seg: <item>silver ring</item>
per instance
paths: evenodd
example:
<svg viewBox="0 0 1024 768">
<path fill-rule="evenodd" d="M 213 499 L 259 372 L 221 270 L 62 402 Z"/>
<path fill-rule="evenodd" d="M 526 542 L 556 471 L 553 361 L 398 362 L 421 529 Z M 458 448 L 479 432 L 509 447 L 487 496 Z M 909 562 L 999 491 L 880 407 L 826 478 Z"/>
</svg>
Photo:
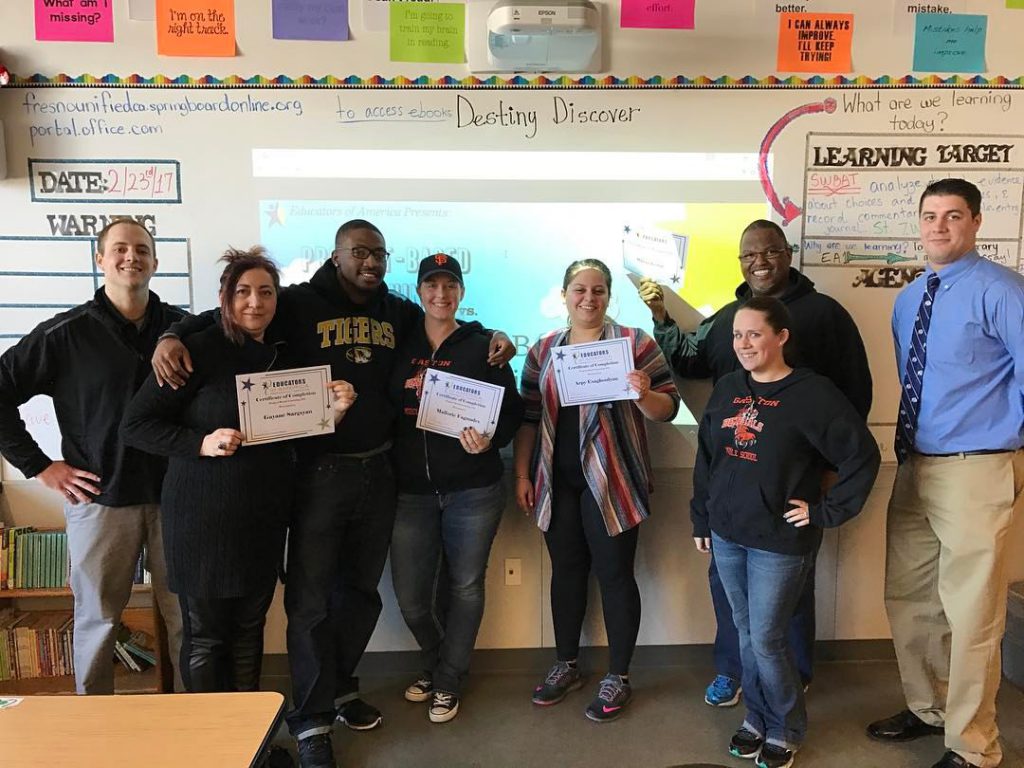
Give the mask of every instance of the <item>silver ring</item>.
<svg viewBox="0 0 1024 768">
<path fill-rule="evenodd" d="M 217 447 L 221 450 L 226 450 L 228 446 L 225 442 L 220 442 Z"/>
</svg>

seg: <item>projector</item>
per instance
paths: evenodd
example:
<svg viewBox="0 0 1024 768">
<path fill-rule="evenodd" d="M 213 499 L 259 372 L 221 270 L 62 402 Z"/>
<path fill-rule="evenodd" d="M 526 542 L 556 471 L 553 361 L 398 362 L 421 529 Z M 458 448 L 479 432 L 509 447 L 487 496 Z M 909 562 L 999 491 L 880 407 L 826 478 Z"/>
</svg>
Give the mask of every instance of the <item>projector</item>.
<svg viewBox="0 0 1024 768">
<path fill-rule="evenodd" d="M 597 72 L 601 70 L 601 8 L 589 0 L 500 0 L 486 12 L 486 65 L 474 61 L 474 56 L 470 55 L 470 68 L 474 71 L 548 72 Z M 467 37 L 471 42 L 478 33 L 473 17 L 479 18 L 481 3 L 472 2 L 466 10 L 478 10 L 467 14 Z"/>
</svg>

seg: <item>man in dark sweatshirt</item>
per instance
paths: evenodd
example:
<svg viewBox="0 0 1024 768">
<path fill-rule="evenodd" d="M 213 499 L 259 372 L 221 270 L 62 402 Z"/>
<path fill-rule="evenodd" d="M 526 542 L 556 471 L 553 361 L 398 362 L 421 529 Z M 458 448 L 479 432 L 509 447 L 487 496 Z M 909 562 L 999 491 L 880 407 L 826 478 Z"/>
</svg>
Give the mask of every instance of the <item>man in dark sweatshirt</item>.
<svg viewBox="0 0 1024 768">
<path fill-rule="evenodd" d="M 103 284 L 91 300 L 41 323 L 0 357 L 0 453 L 27 477 L 34 478 L 63 497 L 74 600 L 74 660 L 76 687 L 78 694 L 114 694 L 114 647 L 121 614 L 130 597 L 136 565 L 145 544 L 153 583 L 153 594 L 166 624 L 171 663 L 177 674 L 181 636 L 179 601 L 167 590 L 159 504 L 166 461 L 126 446 L 118 434 L 125 409 L 149 372 L 148 362 L 159 336 L 186 312 L 162 302 L 148 287 L 158 265 L 152 234 L 134 219 L 116 219 L 101 230 L 97 240 L 96 265 L 103 275 Z M 62 460 L 48 457 L 26 428 L 17 408 L 36 395 L 51 396 L 60 430 Z M 176 688 L 181 691 L 180 675 L 175 674 Z"/>
<path fill-rule="evenodd" d="M 335 764 L 330 736 L 335 716 L 353 730 L 371 730 L 383 721 L 379 710 L 359 698 L 358 679 L 353 674 L 375 628 L 382 606 L 378 585 L 387 556 L 394 521 L 397 491 L 390 452 L 397 413 L 388 396 L 388 384 L 397 359 L 397 345 L 424 321 L 420 306 L 389 291 L 384 281 L 389 255 L 382 232 L 368 221 L 352 220 L 339 227 L 331 256 L 307 282 L 282 289 L 273 326 L 285 339 L 297 365 L 331 365 L 333 379 L 348 381 L 358 397 L 332 435 L 305 438 L 295 443 L 299 456 L 297 498 L 290 525 L 285 605 L 288 618 L 287 637 L 294 709 L 288 716 L 289 729 L 297 740 L 302 768 L 333 768 Z M 182 383 L 191 362 L 180 358 L 181 343 L 171 339 L 160 344 L 153 363 L 159 377 L 174 385 Z M 177 336 L 188 335 L 211 321 L 206 317 L 170 330 Z M 495 333 L 491 350 L 500 342 L 506 360 L 515 351 L 507 337 Z"/>
<path fill-rule="evenodd" d="M 694 332 L 682 331 L 666 311 L 661 287 L 652 280 L 642 279 L 638 292 L 653 313 L 655 338 L 676 373 L 685 378 L 711 378 L 714 383 L 740 366 L 733 348 L 733 319 L 738 307 L 750 296 L 773 296 L 785 303 L 794 323 L 792 338 L 788 345 L 794 364 L 807 367 L 830 379 L 866 420 L 872 402 L 872 381 L 863 341 L 849 313 L 836 300 L 816 291 L 812 282 L 792 267 L 792 250 L 780 226 L 768 220 L 755 220 L 744 229 L 740 242 L 739 262 L 745 282 L 736 289 L 736 299 L 702 322 Z M 708 573 L 717 626 L 714 648 L 716 676 L 705 692 L 705 702 L 712 706 L 733 706 L 739 701 L 741 669 L 738 638 L 731 611 L 712 556 Z M 790 638 L 805 685 L 813 678 L 813 647 L 815 636 L 813 569 L 790 625 Z"/>
</svg>

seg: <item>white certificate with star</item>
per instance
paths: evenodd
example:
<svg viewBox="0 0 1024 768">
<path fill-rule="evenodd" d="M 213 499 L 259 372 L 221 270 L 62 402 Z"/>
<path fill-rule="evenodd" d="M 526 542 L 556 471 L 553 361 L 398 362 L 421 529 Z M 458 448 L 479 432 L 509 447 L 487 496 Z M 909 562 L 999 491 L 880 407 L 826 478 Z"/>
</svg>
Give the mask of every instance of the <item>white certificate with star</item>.
<svg viewBox="0 0 1024 768">
<path fill-rule="evenodd" d="M 635 369 L 631 338 L 625 337 L 605 340 L 557 347 L 552 350 L 554 369 L 560 404 L 566 406 L 631 399 L 638 399 L 638 394 L 627 384 L 626 375 Z"/>
<path fill-rule="evenodd" d="M 433 369 L 426 369 L 424 377 L 416 425 L 419 429 L 458 438 L 464 428 L 473 427 L 483 436 L 492 438 L 495 432 L 505 391 L 504 387 Z"/>
<path fill-rule="evenodd" d="M 236 375 L 236 391 L 238 402 L 240 430 L 244 436 L 243 445 L 255 445 L 296 438 L 329 434 L 335 432 L 335 425 L 331 391 L 328 385 L 332 379 L 330 365 Z"/>
<path fill-rule="evenodd" d="M 626 227 L 622 240 L 623 264 L 627 271 L 638 276 L 651 278 L 660 284 L 668 286 L 675 290 L 681 288 L 684 280 L 688 241 L 688 236 L 651 228 Z"/>
</svg>

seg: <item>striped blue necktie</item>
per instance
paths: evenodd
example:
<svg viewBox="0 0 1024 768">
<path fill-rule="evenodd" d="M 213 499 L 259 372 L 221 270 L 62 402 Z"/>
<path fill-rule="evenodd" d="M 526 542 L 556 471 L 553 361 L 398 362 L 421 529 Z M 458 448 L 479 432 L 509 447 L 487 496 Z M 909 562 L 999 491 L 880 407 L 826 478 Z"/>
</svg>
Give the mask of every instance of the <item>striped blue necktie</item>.
<svg viewBox="0 0 1024 768">
<path fill-rule="evenodd" d="M 911 335 L 901 390 L 900 408 L 896 431 L 895 448 L 898 462 L 903 463 L 913 449 L 918 419 L 926 359 L 927 337 L 931 319 L 934 299 L 941 279 L 937 273 L 932 273 L 927 280 L 926 290 L 922 298 Z"/>
</svg>

